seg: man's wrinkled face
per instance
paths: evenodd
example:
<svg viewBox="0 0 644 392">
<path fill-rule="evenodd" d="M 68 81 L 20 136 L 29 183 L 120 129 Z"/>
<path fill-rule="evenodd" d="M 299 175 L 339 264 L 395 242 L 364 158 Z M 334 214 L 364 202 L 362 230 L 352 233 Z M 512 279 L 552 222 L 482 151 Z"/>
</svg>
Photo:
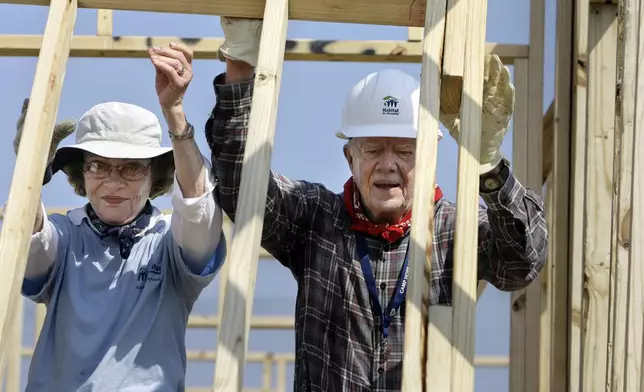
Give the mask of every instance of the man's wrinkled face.
<svg viewBox="0 0 644 392">
<path fill-rule="evenodd" d="M 351 171 L 362 197 L 362 201 L 367 209 L 371 219 L 376 223 L 395 223 L 412 207 L 413 183 L 413 178 L 415 162 L 415 139 L 402 138 L 374 137 L 372 138 L 353 138 L 345 147 L 344 152 L 350 167 Z"/>
</svg>

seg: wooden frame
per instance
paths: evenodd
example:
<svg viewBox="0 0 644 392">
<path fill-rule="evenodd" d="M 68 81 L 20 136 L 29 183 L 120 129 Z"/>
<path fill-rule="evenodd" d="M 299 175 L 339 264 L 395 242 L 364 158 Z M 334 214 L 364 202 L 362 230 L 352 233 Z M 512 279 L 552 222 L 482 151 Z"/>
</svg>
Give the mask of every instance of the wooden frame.
<svg viewBox="0 0 644 392">
<path fill-rule="evenodd" d="M 294 40 L 286 43 L 285 53 L 293 60 L 315 60 L 338 59 L 361 61 L 396 61 L 414 62 L 421 58 L 419 47 L 435 48 L 440 46 L 429 41 L 400 43 L 393 41 L 331 41 L 323 41 L 323 50 L 314 49 L 321 41 Z M 99 10 L 97 17 L 97 37 L 72 37 L 70 54 L 85 56 L 124 57 L 143 57 L 145 48 L 154 40 L 174 39 L 170 38 L 110 37 L 112 16 L 110 10 Z M 465 37 L 457 37 L 458 30 L 453 27 L 449 30 L 453 40 L 447 44 L 453 62 L 458 63 L 450 67 L 449 82 L 461 83 L 465 68 L 476 67 L 475 57 L 482 59 L 483 51 L 497 53 L 509 65 L 516 58 L 524 58 L 527 54 L 527 47 L 523 45 L 484 44 L 484 25 L 479 24 L 478 30 L 460 30 L 473 35 L 470 44 L 479 49 L 465 52 Z M 447 363 L 447 383 L 463 382 L 463 390 L 473 389 L 473 368 L 474 364 L 473 339 L 473 325 L 469 325 L 467 330 L 441 331 L 441 338 L 447 349 L 462 357 L 460 364 L 454 367 Z M 451 320 L 453 310 L 456 317 L 464 317 L 464 321 L 472 320 L 476 301 L 474 297 L 477 291 L 475 277 L 466 275 L 455 280 L 455 289 L 460 290 L 463 307 L 448 308 L 442 314 L 438 308 L 430 312 L 430 329 L 444 325 L 443 320 Z M 231 351 L 232 344 L 223 343 L 218 346 L 221 358 L 217 363 L 217 371 L 214 385 L 219 389 L 224 384 L 233 391 L 241 387 L 238 383 L 242 375 L 242 368 L 239 364 L 244 362 L 245 348 L 239 346 Z M 0 54 L 31 55 L 40 54 L 40 45 L 42 38 L 38 36 L 1 36 L 0 41 Z M 459 159 L 460 171 L 478 181 L 478 157 L 462 153 L 468 150 L 478 151 L 478 131 L 462 137 L 469 141 L 461 149 L 461 155 Z M 466 213 L 461 212 L 458 219 L 469 224 L 470 228 L 463 224 L 459 225 L 457 236 L 462 241 L 476 241 L 476 225 L 471 225 L 475 221 Z M 196 51 L 196 58 L 215 58 L 213 49 L 218 39 L 193 40 L 190 43 Z M 480 121 L 480 101 L 468 99 L 464 104 L 463 115 L 475 124 Z M 239 325 L 233 327 L 235 320 L 227 317 L 222 329 L 229 328 L 230 335 L 220 334 L 227 343 L 239 342 Z M 435 65 L 440 63 L 441 53 L 435 53 L 431 56 L 425 56 L 425 69 L 435 69 L 435 76 L 444 83 L 445 77 Z M 462 204 L 469 198 L 471 207 L 477 207 L 478 191 L 476 185 L 468 190 L 459 189 L 459 199 Z M 477 90 L 482 88 L 481 74 L 470 77 L 466 88 L 468 95 L 478 96 Z M 424 225 L 420 224 L 415 233 L 415 239 L 426 239 L 427 231 L 417 231 Z M 246 266 L 252 271 L 257 269 L 252 257 L 248 257 Z M 446 337 L 452 335 L 460 337 L 460 343 L 454 346 Z M 423 252 L 414 255 L 421 268 L 422 262 L 427 255 Z M 419 358 L 424 358 L 423 350 L 417 351 L 423 344 L 413 347 Z M 435 41 L 441 42 L 444 33 L 434 33 Z M 246 287 L 251 293 L 254 282 L 254 276 L 250 282 L 246 282 Z M 251 324 L 249 314 L 245 317 L 246 333 Z M 468 369 L 469 376 L 462 379 L 460 369 Z M 470 56 L 468 61 L 463 56 L 459 70 L 458 51 L 464 56 Z M 457 7 L 449 11 L 453 14 L 457 12 L 463 13 L 463 7 Z M 466 258 L 475 263 L 476 254 L 471 252 Z M 193 318 L 192 326 L 206 325 Z M 424 360 L 420 360 L 421 368 L 416 376 L 421 377 Z M 231 285 L 225 284 L 227 292 L 235 291 Z M 261 327 L 259 320 L 254 319 L 253 327 Z M 243 280 L 236 280 L 234 273 L 231 281 L 243 284 Z M 437 368 L 428 363 L 427 367 L 435 372 Z M 424 102 L 431 98 L 426 90 Z M 482 66 L 478 63 L 478 70 L 473 73 L 482 72 Z M 472 13 L 468 13 L 472 23 L 475 19 Z M 427 22 L 431 26 L 437 21 L 433 19 Z M 486 285 L 480 285 L 478 296 Z M 463 327 L 450 321 L 448 325 Z M 452 15 L 449 20 L 455 21 L 459 20 Z M 421 317 L 418 321 L 423 327 L 424 323 Z M 463 268 L 465 273 L 473 268 Z M 421 307 L 420 314 L 427 314 Z M 436 4 L 427 4 L 431 9 Z M 211 45 L 209 49 L 198 50 Z M 428 211 L 427 219 L 433 213 Z M 240 340 L 245 341 L 245 333 Z M 431 386 L 431 381 L 427 378 L 427 383 Z M 256 219 L 253 226 L 259 225 Z M 423 86 L 429 86 L 423 80 Z M 476 129 L 476 125 L 467 128 Z M 236 238 L 239 244 L 242 238 Z M 432 346 L 432 342 L 428 341 L 428 346 Z M 460 39 L 464 42 L 453 42 Z M 478 215 L 474 208 L 474 216 Z M 487 5 L 482 5 L 484 11 Z M 468 67 L 462 65 L 467 62 Z M 423 192 L 421 184 L 419 190 Z M 244 277 L 249 276 L 239 273 Z"/>
<path fill-rule="evenodd" d="M 506 64 L 514 64 L 517 104 L 515 111 L 515 167 L 519 179 L 535 190 L 546 184 L 550 244 L 548 264 L 539 280 L 525 290 L 513 294 L 510 375 L 512 392 L 546 391 L 569 392 L 609 385 L 612 391 L 641 389 L 642 328 L 641 301 L 643 243 L 642 174 L 643 138 L 635 131 L 644 119 L 640 58 L 644 48 L 641 1 L 557 0 L 556 98 L 543 117 L 542 102 L 544 10 L 543 0 L 531 0 L 530 45 L 485 44 L 485 51 L 498 54 Z M 24 223 L 33 221 L 45 161 L 34 161 L 50 139 L 67 57 L 144 57 L 149 44 L 184 41 L 195 51 L 195 58 L 213 59 L 221 38 L 142 37 L 112 37 L 111 9 L 258 17 L 277 10 L 265 0 L 206 1 L 130 0 L 0 0 L 4 3 L 51 6 L 45 36 L 0 35 L 0 56 L 39 56 L 39 60 L 22 142 L 30 147 L 19 152 L 5 220 L 0 241 L 0 262 L 6 284 L 0 284 L 0 353 L 8 352 L 7 339 L 13 326 L 7 321 L 17 316 L 15 306 L 31 227 Z M 465 59 L 465 29 L 451 22 L 472 14 L 464 6 L 466 0 L 443 0 L 448 6 L 427 2 L 370 1 L 368 7 L 357 0 L 340 0 L 332 3 L 313 0 L 291 0 L 288 5 L 288 19 L 411 26 L 409 41 L 351 41 L 285 40 L 285 30 L 265 38 L 284 43 L 284 52 L 261 61 L 271 65 L 271 75 L 278 77 L 282 59 L 293 61 L 421 62 L 423 66 L 423 101 L 427 105 L 419 115 L 432 117 L 436 103 L 434 94 L 437 84 L 464 83 L 466 93 L 477 96 L 475 78 L 468 79 L 468 69 L 483 49 L 483 40 L 473 38 L 476 49 Z M 423 307 L 427 282 L 411 281 L 408 301 L 415 311 L 407 313 L 409 325 L 419 325 L 420 334 L 406 334 L 411 361 L 405 362 L 405 391 L 417 381 L 425 380 L 424 390 L 444 384 L 447 390 L 471 391 L 474 360 L 471 348 L 473 277 L 455 272 L 455 286 L 467 288 L 454 298 L 455 308 Z M 264 255 L 258 244 L 258 229 L 262 222 L 262 198 L 248 196 L 243 223 L 234 237 L 232 253 L 240 269 L 226 273 L 233 285 L 225 285 L 227 293 L 242 292 L 245 298 L 228 301 L 223 308 L 246 306 L 237 319 L 227 310 L 222 318 L 191 318 L 191 327 L 223 326 L 218 348 L 217 381 L 227 384 L 226 391 L 240 390 L 241 363 L 256 357 L 241 347 L 225 352 L 240 337 L 245 347 L 248 328 L 292 327 L 292 319 L 272 320 L 250 317 L 248 295 L 253 289 L 257 257 Z M 97 36 L 71 36 L 77 8 L 97 8 Z M 427 255 L 421 251 L 429 233 L 424 225 L 434 209 L 415 205 L 420 223 L 411 236 L 420 246 L 412 258 L 419 272 Z M 279 80 L 269 77 L 271 84 L 259 90 L 256 106 L 265 106 L 268 119 L 274 116 Z M 434 121 L 424 121 L 419 140 L 425 151 L 433 151 Z M 470 179 L 477 156 L 459 157 L 459 172 Z M 439 65 L 436 54 L 422 50 L 444 35 L 445 45 Z M 472 207 L 475 193 L 459 186 L 458 204 Z M 474 232 L 463 223 L 457 234 L 458 241 L 475 242 Z M 476 135 L 464 133 L 459 151 L 477 148 Z M 415 193 L 429 195 L 432 172 L 416 185 Z M 463 100 L 463 120 L 476 111 L 476 102 Z M 273 128 L 254 142 L 271 145 Z M 269 152 L 252 169 L 268 167 Z M 418 160 L 432 167 L 431 155 L 419 154 Z M 241 253 L 242 242 L 254 250 L 248 255 Z M 472 262 L 472 255 L 464 255 L 456 264 Z M 431 366 L 437 355 L 451 360 Z M 286 0 L 280 0 L 281 15 L 286 18 Z M 276 33 L 285 19 L 273 18 Z M 471 211 L 459 213 L 459 222 L 471 216 Z M 42 83 L 48 74 L 54 75 L 53 84 Z M 606 173 L 599 181 L 591 173 Z M 431 321 L 425 329 L 424 312 Z M 607 211 L 592 205 L 594 199 Z M 438 64 L 433 73 L 424 71 Z M 253 108 L 255 119 L 262 112 Z M 526 151 L 522 160 L 517 150 Z"/>
</svg>

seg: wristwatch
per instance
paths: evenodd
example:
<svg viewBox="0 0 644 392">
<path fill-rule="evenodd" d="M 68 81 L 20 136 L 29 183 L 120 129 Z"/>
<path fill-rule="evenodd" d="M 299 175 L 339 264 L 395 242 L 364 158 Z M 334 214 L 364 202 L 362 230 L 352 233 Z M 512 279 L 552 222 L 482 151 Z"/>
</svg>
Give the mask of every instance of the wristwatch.
<svg viewBox="0 0 644 392">
<path fill-rule="evenodd" d="M 182 133 L 176 134 L 172 132 L 168 132 L 170 139 L 174 140 L 189 139 L 194 137 L 194 128 L 192 124 L 186 121 L 186 127 Z"/>
<path fill-rule="evenodd" d="M 492 172 L 486 173 L 480 176 L 480 192 L 487 193 L 493 192 L 497 191 L 502 188 L 506 181 L 509 175 L 509 164 L 504 158 L 500 163 L 498 167 L 493 170 Z"/>
</svg>

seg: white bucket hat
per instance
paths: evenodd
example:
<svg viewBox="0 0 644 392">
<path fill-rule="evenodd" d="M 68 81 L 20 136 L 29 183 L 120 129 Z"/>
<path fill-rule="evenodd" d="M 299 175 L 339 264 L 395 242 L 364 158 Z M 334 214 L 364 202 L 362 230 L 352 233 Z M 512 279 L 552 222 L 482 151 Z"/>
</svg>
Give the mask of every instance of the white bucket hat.
<svg viewBox="0 0 644 392">
<path fill-rule="evenodd" d="M 89 152 L 106 158 L 139 159 L 153 158 L 166 154 L 172 154 L 172 147 L 161 147 L 162 129 L 159 120 L 155 114 L 150 111 L 135 105 L 121 102 L 106 102 L 94 106 L 85 113 L 78 122 L 76 133 L 76 144 L 60 147 L 57 151 L 52 167 L 53 172 L 64 168 L 73 154 L 79 150 Z"/>
<path fill-rule="evenodd" d="M 343 139 L 349 139 L 357 137 L 391 137 L 416 138 L 420 95 L 420 84 L 415 78 L 401 71 L 393 69 L 388 69 L 370 74 L 354 85 L 349 94 L 343 109 L 341 129 L 335 135 Z M 439 140 L 444 137 L 439 128 L 438 133 Z"/>
</svg>

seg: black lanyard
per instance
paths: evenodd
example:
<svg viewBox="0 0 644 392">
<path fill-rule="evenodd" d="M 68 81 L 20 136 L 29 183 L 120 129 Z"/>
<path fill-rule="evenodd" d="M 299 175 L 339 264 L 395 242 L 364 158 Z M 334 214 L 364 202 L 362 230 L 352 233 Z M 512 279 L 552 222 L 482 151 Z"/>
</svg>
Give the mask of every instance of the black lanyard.
<svg viewBox="0 0 644 392">
<path fill-rule="evenodd" d="M 374 310 L 382 319 L 381 331 L 385 339 L 388 337 L 388 329 L 393 317 L 400 306 L 404 303 L 406 294 L 409 271 L 408 261 L 409 249 L 409 245 L 406 252 L 404 262 L 396 286 L 395 292 L 388 305 L 385 313 L 380 305 L 378 292 L 370 261 L 368 254 L 368 249 L 366 241 L 364 237 L 361 233 L 356 233 L 356 245 L 363 273 L 367 286 L 369 294 L 372 299 Z"/>
</svg>

